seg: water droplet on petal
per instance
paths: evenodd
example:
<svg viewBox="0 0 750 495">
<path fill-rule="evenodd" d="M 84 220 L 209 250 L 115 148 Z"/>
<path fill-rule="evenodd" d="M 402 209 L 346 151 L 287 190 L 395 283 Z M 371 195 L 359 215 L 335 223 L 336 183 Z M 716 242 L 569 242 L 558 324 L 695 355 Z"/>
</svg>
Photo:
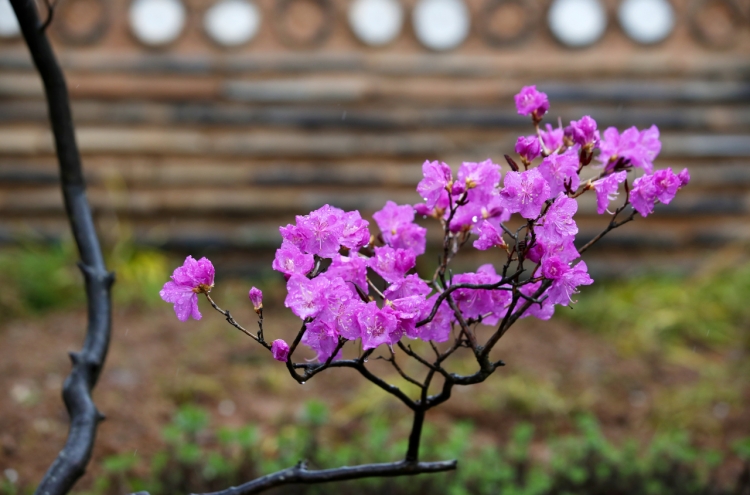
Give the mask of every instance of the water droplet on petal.
<svg viewBox="0 0 750 495">
<path fill-rule="evenodd" d="M 478 217 L 477 216 L 473 216 L 472 218 L 472 222 L 476 223 L 478 221 Z"/>
</svg>

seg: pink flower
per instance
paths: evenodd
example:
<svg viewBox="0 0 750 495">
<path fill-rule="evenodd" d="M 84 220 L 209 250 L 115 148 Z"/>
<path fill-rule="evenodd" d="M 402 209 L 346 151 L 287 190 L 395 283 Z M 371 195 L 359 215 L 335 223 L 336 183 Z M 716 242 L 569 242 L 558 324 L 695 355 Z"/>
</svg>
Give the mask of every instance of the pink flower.
<svg viewBox="0 0 750 495">
<path fill-rule="evenodd" d="M 372 215 L 382 233 L 383 239 L 389 246 L 398 249 L 406 249 L 412 251 L 415 256 L 421 255 L 425 252 L 426 242 L 426 229 L 413 223 L 415 211 L 411 205 L 398 205 L 392 201 L 388 201 L 383 209 Z"/>
<path fill-rule="evenodd" d="M 481 162 L 464 162 L 459 169 L 457 176 L 457 183 L 463 183 L 469 192 L 468 197 L 469 201 L 481 201 L 490 196 L 500 181 L 501 177 L 500 167 L 489 159 Z"/>
<path fill-rule="evenodd" d="M 656 171 L 653 175 L 653 181 L 656 188 L 656 196 L 659 201 L 664 204 L 669 204 L 683 184 L 680 177 L 676 175 L 672 172 L 671 168 L 666 169 Z"/>
<path fill-rule="evenodd" d="M 395 235 L 389 236 L 388 244 L 395 249 L 403 249 L 411 251 L 417 256 L 424 254 L 426 247 L 426 239 L 427 229 L 414 223 L 410 223 L 401 226 L 396 229 Z"/>
<path fill-rule="evenodd" d="M 326 258 L 331 258 L 339 251 L 343 229 L 342 221 L 345 214 L 342 210 L 327 205 L 324 206 L 303 217 L 297 217 L 297 228 L 304 239 L 304 247 L 302 251 L 310 254 L 317 255 Z"/>
<path fill-rule="evenodd" d="M 651 174 L 653 170 L 653 162 L 661 150 L 658 127 L 654 126 L 639 132 L 635 126 L 627 129 L 620 135 L 615 127 L 610 127 L 604 131 L 604 138 L 601 142 L 599 159 L 605 166 L 610 166 L 619 158 L 623 158 L 629 161 L 633 167 L 642 168 L 647 174 Z"/>
<path fill-rule="evenodd" d="M 316 316 L 325 308 L 326 304 L 325 293 L 329 284 L 328 280 L 322 277 L 318 277 L 311 280 L 301 275 L 295 274 L 290 277 L 287 283 L 287 289 L 288 293 L 285 302 L 285 306 L 291 309 L 294 314 L 303 319 Z"/>
<path fill-rule="evenodd" d="M 536 298 L 542 302 L 540 303 L 532 303 L 526 311 L 522 314 L 521 318 L 525 318 L 531 316 L 535 317 L 541 320 L 548 320 L 554 315 L 554 304 L 549 299 L 549 297 L 545 297 L 545 293 L 544 293 Z M 534 297 L 536 293 L 541 286 L 542 282 L 535 282 L 535 283 L 523 285 L 520 290 L 523 294 L 529 297 Z M 520 300 L 519 305 L 528 303 L 526 300 Z"/>
<path fill-rule="evenodd" d="M 570 270 L 568 263 L 564 262 L 557 256 L 552 256 L 542 261 L 542 275 L 546 278 L 552 280 L 557 280 Z"/>
<path fill-rule="evenodd" d="M 464 288 L 453 291 L 453 297 L 460 310 L 466 318 L 478 318 L 502 310 L 509 301 L 510 295 L 508 291 L 477 289 L 468 289 Z M 491 284 L 499 282 L 501 278 L 495 271 L 492 265 L 488 264 L 480 267 L 476 273 L 465 273 L 454 276 L 450 285 L 469 284 Z"/>
<path fill-rule="evenodd" d="M 306 240 L 301 230 L 295 225 L 289 224 L 285 227 L 278 227 L 283 240 L 293 245 L 301 252 L 305 249 Z M 298 216 L 297 219 L 301 219 L 303 217 Z"/>
<path fill-rule="evenodd" d="M 597 124 L 595 120 L 589 116 L 585 116 L 577 121 L 571 121 L 569 129 L 570 135 L 573 141 L 582 147 L 588 147 L 592 148 L 598 145 L 600 137 L 599 131 L 597 129 Z"/>
<path fill-rule="evenodd" d="M 564 130 L 561 128 L 553 128 L 550 124 L 546 124 L 546 131 L 540 130 L 540 135 L 545 148 L 550 152 L 554 152 L 563 146 Z"/>
<path fill-rule="evenodd" d="M 369 222 L 361 218 L 359 211 L 351 211 L 343 215 L 342 222 L 342 232 L 340 242 L 341 245 L 356 251 L 369 243 L 371 235 L 368 228 Z"/>
<path fill-rule="evenodd" d="M 560 193 L 542 218 L 543 224 L 535 230 L 539 240 L 545 244 L 550 245 L 562 243 L 566 238 L 577 235 L 578 229 L 573 217 L 577 210 L 578 204 L 574 199 L 567 197 L 564 193 Z"/>
<path fill-rule="evenodd" d="M 526 137 L 522 136 L 517 139 L 515 147 L 515 152 L 520 155 L 523 160 L 528 163 L 538 157 L 541 151 L 541 147 L 539 141 L 536 136 L 530 136 Z"/>
<path fill-rule="evenodd" d="M 682 187 L 687 186 L 691 179 L 690 174 L 687 168 L 685 168 L 678 174 L 681 184 Z"/>
<path fill-rule="evenodd" d="M 402 226 L 413 222 L 414 218 L 414 208 L 410 205 L 398 205 L 392 201 L 387 201 L 383 208 L 373 214 L 373 218 L 377 224 L 384 236 L 391 236 L 395 235 L 398 228 Z"/>
<path fill-rule="evenodd" d="M 536 168 L 522 172 L 508 172 L 505 177 L 504 186 L 500 193 L 503 207 L 512 213 L 519 212 L 524 218 L 531 219 L 536 218 L 540 213 L 544 202 L 549 198 L 550 186 Z"/>
<path fill-rule="evenodd" d="M 653 180 L 653 176 L 649 175 L 645 175 L 634 180 L 629 196 L 629 200 L 634 208 L 643 218 L 654 212 L 654 206 L 658 192 Z"/>
<path fill-rule="evenodd" d="M 281 247 L 277 250 L 272 266 L 273 269 L 284 274 L 287 278 L 295 274 L 304 275 L 311 271 L 314 265 L 314 258 L 312 254 L 305 254 L 301 252 L 295 244 L 285 239 L 282 243 Z"/>
<path fill-rule="evenodd" d="M 572 296 L 578 292 L 577 288 L 581 285 L 589 285 L 593 283 L 593 279 L 587 274 L 587 267 L 584 261 L 581 261 L 567 270 L 563 270 L 561 275 L 555 279 L 547 293 L 548 297 L 550 303 L 565 306 L 572 302 Z"/>
<path fill-rule="evenodd" d="M 538 168 L 539 172 L 549 185 L 550 189 L 549 197 L 555 197 L 560 193 L 566 191 L 566 185 L 573 191 L 576 191 L 580 184 L 580 180 L 578 175 L 579 159 L 576 148 L 567 150 L 564 154 L 553 153 L 544 159 Z"/>
<path fill-rule="evenodd" d="M 393 301 L 394 300 L 415 295 L 425 296 L 430 293 L 430 289 L 426 282 L 421 279 L 418 274 L 412 274 L 396 281 L 384 291 L 384 296 L 388 299 Z"/>
<path fill-rule="evenodd" d="M 452 173 L 450 168 L 446 163 L 435 161 L 425 161 L 422 167 L 424 178 L 417 184 L 417 191 L 424 200 L 427 208 L 431 209 L 435 207 L 440 197 L 446 190 L 447 185 L 452 181 Z"/>
<path fill-rule="evenodd" d="M 316 359 L 320 362 L 325 362 L 334 352 L 338 344 L 338 338 L 335 334 L 335 331 L 331 331 L 328 326 L 328 323 L 315 320 L 307 328 L 301 340 L 301 342 L 309 347 L 317 353 Z M 335 358 L 336 359 L 341 358 L 341 350 Z"/>
<path fill-rule="evenodd" d="M 486 220 L 484 220 L 476 226 L 474 230 L 479 234 L 479 238 L 472 243 L 474 247 L 479 250 L 486 250 L 495 246 L 503 248 L 507 246 L 503 239 L 502 233 L 495 228 L 491 223 Z"/>
<path fill-rule="evenodd" d="M 248 296 L 254 307 L 256 314 L 263 307 L 262 302 L 262 291 L 256 287 L 252 287 L 249 292 Z"/>
<path fill-rule="evenodd" d="M 371 302 L 364 305 L 357 317 L 361 331 L 362 345 L 364 350 L 374 348 L 384 343 L 392 343 L 392 333 L 395 332 L 397 325 L 397 318 L 393 311 L 388 307 L 381 309 L 378 308 L 375 302 Z"/>
<path fill-rule="evenodd" d="M 192 256 L 188 256 L 182 266 L 175 269 L 171 277 L 171 281 L 166 282 L 159 294 L 165 302 L 173 303 L 176 316 L 181 321 L 187 321 L 191 316 L 198 321 L 202 317 L 198 307 L 198 293 L 208 293 L 214 284 L 215 271 L 211 261 L 204 257 L 196 261 Z"/>
<path fill-rule="evenodd" d="M 626 180 L 627 172 L 625 171 L 621 171 L 609 175 L 592 183 L 596 193 L 597 203 L 597 213 L 602 214 L 608 210 L 609 203 L 617 198 L 619 185 Z"/>
<path fill-rule="evenodd" d="M 416 262 L 416 256 L 412 251 L 401 249 L 394 249 L 388 246 L 374 248 L 375 255 L 368 260 L 368 266 L 372 269 L 387 281 L 393 283 L 403 278 L 407 272 L 415 266 Z"/>
<path fill-rule="evenodd" d="M 418 329 L 420 338 L 425 341 L 444 342 L 449 339 L 452 327 L 453 316 L 453 312 L 448 303 L 444 300 L 440 305 L 433 319 L 428 323 Z M 420 319 L 424 319 L 429 316 L 440 294 L 435 294 L 429 298 Z"/>
<path fill-rule="evenodd" d="M 335 277 L 340 277 L 346 282 L 358 286 L 362 291 L 367 292 L 367 263 L 365 259 L 356 254 L 350 257 L 338 255 L 333 258 L 331 264 L 326 272 L 322 276 L 331 279 Z"/>
<path fill-rule="evenodd" d="M 549 110 L 549 102 L 546 94 L 536 90 L 536 85 L 533 86 L 526 86 L 522 88 L 521 92 L 514 97 L 517 110 L 519 115 L 527 116 L 533 114 L 534 118 L 539 119 Z"/>
<path fill-rule="evenodd" d="M 285 341 L 281 339 L 277 339 L 272 342 L 271 351 L 274 359 L 282 362 L 286 362 L 289 354 L 290 349 L 288 345 Z"/>
</svg>

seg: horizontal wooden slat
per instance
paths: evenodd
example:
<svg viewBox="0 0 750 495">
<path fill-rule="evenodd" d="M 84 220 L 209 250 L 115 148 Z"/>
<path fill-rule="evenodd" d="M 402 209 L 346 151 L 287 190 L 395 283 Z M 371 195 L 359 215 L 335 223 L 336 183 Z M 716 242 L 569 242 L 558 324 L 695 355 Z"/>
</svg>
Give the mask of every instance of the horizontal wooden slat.
<svg viewBox="0 0 750 495">
<path fill-rule="evenodd" d="M 232 131 L 216 132 L 189 129 L 169 129 L 92 128 L 79 126 L 77 136 L 82 153 L 231 156 L 264 157 L 272 158 L 291 157 L 308 158 L 317 157 L 412 156 L 428 159 L 459 153 L 466 160 L 483 159 L 489 156 L 502 156 L 514 147 L 516 133 L 496 133 L 458 132 L 448 135 L 434 132 L 392 133 L 340 133 L 325 132 L 309 133 L 253 131 L 243 132 Z M 750 140 L 747 135 L 675 133 L 661 135 L 663 157 L 750 157 Z M 52 141 L 50 132 L 36 127 L 17 128 L 0 127 L 0 155 L 32 155 L 52 152 Z"/>
<path fill-rule="evenodd" d="M 123 184 L 128 187 L 177 189 L 214 187 L 243 188 L 250 186 L 288 186 L 311 187 L 327 186 L 358 187 L 364 186 L 395 187 L 413 190 L 422 177 L 421 159 L 367 160 L 277 161 L 242 160 L 207 158 L 176 159 L 170 158 L 87 156 L 85 160 L 87 182 L 91 185 Z M 747 188 L 750 184 L 750 160 L 716 159 L 709 163 L 687 159 L 658 159 L 657 168 L 670 167 L 677 171 L 688 167 L 692 177 L 690 190 Z M 27 160 L 9 159 L 0 163 L 0 190 L 25 185 L 45 186 L 58 183 L 58 172 L 55 162 L 45 163 L 38 159 Z M 599 169 L 584 172 L 581 177 L 595 176 Z M 508 166 L 502 165 L 506 172 Z"/>
<path fill-rule="evenodd" d="M 410 107 L 389 105 L 331 107 L 331 105 L 315 106 L 260 107 L 252 105 L 230 105 L 214 103 L 101 102 L 88 100 L 73 102 L 73 114 L 78 125 L 156 125 L 179 126 L 191 125 L 232 127 L 245 126 L 278 128 L 384 130 L 444 129 L 463 128 L 513 129 L 520 133 L 529 131 L 527 120 L 518 116 L 514 110 L 506 108 L 459 106 L 448 107 L 432 105 Z M 664 130 L 713 131 L 736 132 L 750 128 L 750 103 L 746 105 L 656 108 L 652 106 L 630 105 L 626 107 L 601 104 L 585 106 L 555 105 L 553 115 L 559 115 L 564 123 L 586 114 L 594 117 L 602 128 L 613 126 L 621 129 L 632 126 L 643 128 L 654 124 Z M 46 124 L 47 116 L 44 101 L 0 100 L 0 123 L 25 123 Z"/>
<path fill-rule="evenodd" d="M 59 56 L 65 71 L 116 72 L 143 74 L 266 74 L 359 72 L 400 76 L 421 75 L 452 77 L 497 77 L 577 79 L 583 74 L 600 77 L 717 77 L 746 77 L 750 72 L 750 62 L 743 52 L 744 45 L 736 48 L 734 53 L 708 52 L 694 49 L 687 58 L 684 47 L 675 45 L 658 50 L 644 50 L 633 47 L 629 50 L 619 50 L 620 56 L 614 57 L 609 46 L 601 45 L 582 52 L 573 52 L 550 42 L 542 64 L 538 54 L 520 49 L 481 54 L 471 53 L 368 53 L 361 51 L 302 53 L 246 53 L 226 55 L 203 53 L 151 53 L 116 50 L 117 56 L 104 52 L 77 52 L 69 50 Z M 28 55 L 22 46 L 0 52 L 0 70 L 31 70 L 32 66 Z M 631 56 L 621 56 L 629 51 Z"/>
</svg>

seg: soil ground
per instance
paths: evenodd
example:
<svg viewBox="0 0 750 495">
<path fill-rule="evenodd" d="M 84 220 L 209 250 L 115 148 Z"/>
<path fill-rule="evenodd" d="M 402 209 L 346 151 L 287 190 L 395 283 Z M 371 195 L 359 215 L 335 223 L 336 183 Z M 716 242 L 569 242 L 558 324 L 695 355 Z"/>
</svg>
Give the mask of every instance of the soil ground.
<svg viewBox="0 0 750 495">
<path fill-rule="evenodd" d="M 399 415 L 402 406 L 350 371 L 330 370 L 301 386 L 289 378 L 283 365 L 272 360 L 268 353 L 231 327 L 201 302 L 204 320 L 180 323 L 166 304 L 149 309 L 120 309 L 114 315 L 114 331 L 107 363 L 94 393 L 94 400 L 107 419 L 101 424 L 91 466 L 78 488 L 90 486 L 105 456 L 128 452 L 147 458 L 162 447 L 161 431 L 180 403 L 196 403 L 212 411 L 212 426 L 253 423 L 270 430 L 296 420 L 305 401 L 320 398 L 330 406 L 333 425 L 345 441 L 347 429 L 353 427 L 352 419 L 377 410 Z M 610 440 L 634 437 L 646 442 L 656 431 L 666 428 L 686 428 L 698 444 L 725 449 L 733 440 L 750 435 L 750 388 L 746 381 L 735 401 L 690 408 L 675 402 L 673 391 L 701 380 L 694 368 L 673 364 L 656 356 L 623 356 L 611 342 L 560 319 L 544 322 L 524 319 L 501 340 L 495 354 L 507 364 L 484 384 L 457 390 L 453 399 L 430 413 L 427 420 L 439 424 L 467 418 L 477 425 L 479 441 L 504 441 L 513 425 L 520 421 L 533 421 L 541 438 L 571 430 L 571 417 L 582 410 L 595 413 Z M 0 323 L 0 470 L 16 469 L 21 485 L 33 485 L 41 476 L 63 444 L 67 434 L 67 414 L 60 398 L 61 385 L 70 368 L 66 352 L 79 349 L 85 332 L 85 310 L 75 309 L 33 318 Z M 299 324 L 282 308 L 266 308 L 266 336 L 291 339 Z M 719 364 L 745 358 L 736 352 L 714 353 L 693 349 L 702 359 Z M 237 318 L 250 328 L 255 316 L 248 308 L 230 308 Z M 371 359 L 369 366 L 396 381 L 393 371 L 383 362 Z M 457 364 L 457 369 L 469 370 L 472 363 L 468 357 Z M 535 446 L 538 455 L 544 455 L 544 443 Z"/>
</svg>

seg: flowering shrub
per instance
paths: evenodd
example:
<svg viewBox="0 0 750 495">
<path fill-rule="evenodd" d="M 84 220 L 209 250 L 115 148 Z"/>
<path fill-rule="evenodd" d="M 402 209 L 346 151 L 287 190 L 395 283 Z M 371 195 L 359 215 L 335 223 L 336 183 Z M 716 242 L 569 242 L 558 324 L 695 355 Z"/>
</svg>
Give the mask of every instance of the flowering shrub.
<svg viewBox="0 0 750 495">
<path fill-rule="evenodd" d="M 520 306 L 524 309 L 516 315 L 550 319 L 556 305 L 568 306 L 579 286 L 593 283 L 574 243 L 578 230 L 574 218 L 578 208 L 576 199 L 591 189 L 596 194 L 597 212 L 615 217 L 629 205 L 644 217 L 652 213 L 657 202 L 668 204 L 679 189 L 690 181 L 687 168 L 677 175 L 670 169 L 653 172 L 653 162 L 661 148 L 657 126 L 639 132 L 634 126 L 620 134 L 614 127 L 605 130 L 601 139 L 595 120 L 587 115 L 565 127 L 540 129 L 539 123 L 549 108 L 547 96 L 529 85 L 515 97 L 518 113 L 531 116 L 537 135 L 519 137 L 514 150 L 520 155 L 523 170 L 507 155 L 506 159 L 511 169 L 502 180 L 501 167 L 490 159 L 479 163 L 463 162 L 455 175 L 446 163 L 426 160 L 417 190 L 424 202 L 413 205 L 398 205 L 390 201 L 372 216 L 380 234 L 372 236 L 369 222 L 357 211 L 349 212 L 327 205 L 297 218 L 295 223 L 279 228 L 283 239 L 272 266 L 286 277 L 288 294 L 284 304 L 307 323 L 301 341 L 315 351 L 320 362 L 340 357 L 343 342 L 359 340 L 364 351 L 385 344 L 392 347 L 404 338 L 438 342 L 448 341 L 455 327 L 469 338 L 472 323 L 496 324 L 511 317 Z M 213 285 L 213 270 L 208 260 L 189 257 L 160 292 L 165 301 L 173 302 L 178 319 L 198 318 L 197 293 L 207 293 Z M 426 229 L 413 222 L 416 214 L 438 220 L 444 229 L 444 253 L 431 281 L 411 272 L 426 248 Z M 476 238 L 471 245 L 478 250 L 498 248 L 504 259 L 500 275 L 492 264 L 446 279 L 446 267 L 473 234 Z M 287 361 L 289 347 L 282 341 L 275 341 L 272 347 L 274 358 Z M 249 295 L 257 311 L 261 306 L 261 292 L 254 287 Z M 610 213 L 610 204 L 618 198 L 621 188 L 625 192 L 623 204 Z M 521 217 L 521 227 L 512 231 L 507 225 L 515 213 Z M 383 291 L 371 280 L 375 273 L 388 283 Z M 542 159 L 536 168 L 532 162 L 541 155 Z M 598 149 L 597 165 L 590 164 Z M 518 268 L 508 277 L 511 264 Z M 628 179 L 640 170 L 644 175 Z"/>
<path fill-rule="evenodd" d="M 285 362 L 292 376 L 301 383 L 328 367 L 351 367 L 387 392 L 395 395 L 415 412 L 415 424 L 405 461 L 416 461 L 424 412 L 450 398 L 452 386 L 480 383 L 504 363 L 491 361 L 488 355 L 502 335 L 520 318 L 550 319 L 557 305 L 569 306 L 580 286 L 594 283 L 580 254 L 613 229 L 633 220 L 637 213 L 646 218 L 658 203 L 668 204 L 691 177 L 686 169 L 676 175 L 671 169 L 654 171 L 653 163 L 661 148 L 657 126 L 644 130 L 607 128 L 601 135 L 593 118 L 586 116 L 564 128 L 540 125 L 550 106 L 546 95 L 530 85 L 514 97 L 519 115 L 530 116 L 535 134 L 518 138 L 515 147 L 521 166 L 509 154 L 504 157 L 510 170 L 505 173 L 490 159 L 477 163 L 465 162 L 455 171 L 440 161 L 425 161 L 422 178 L 415 188 L 424 202 L 401 206 L 390 201 L 372 216 L 377 230 L 356 211 L 347 212 L 327 204 L 279 230 L 283 239 L 272 266 L 286 278 L 287 293 L 285 304 L 303 323 L 292 345 L 278 339 L 269 344 L 263 337 L 262 293 L 254 287 L 248 294 L 260 319 L 258 333 L 251 333 L 237 323 L 228 312 L 218 308 L 209 295 L 213 282 L 213 268 L 208 260 L 188 257 L 161 292 L 163 300 L 174 303 L 178 319 L 199 318 L 196 295 L 201 294 L 236 327 L 270 350 L 275 359 Z M 415 273 L 416 259 L 426 251 L 426 229 L 413 222 L 416 215 L 435 220 L 443 231 L 441 255 L 432 276 L 426 279 Z M 585 244 L 576 243 L 578 198 L 587 193 L 596 195 L 597 213 L 610 216 L 602 232 Z M 423 391 L 416 400 L 371 373 L 364 363 L 378 347 L 402 377 Z M 497 252 L 497 262 L 478 267 L 475 272 L 452 274 L 449 263 L 471 240 L 473 249 Z M 448 357 L 460 347 L 469 348 L 475 356 L 479 370 L 470 375 L 456 375 L 443 366 Z M 422 382 L 406 374 L 396 361 L 396 350 L 424 365 L 428 374 Z M 294 363 L 293 356 L 300 342 L 317 353 L 317 362 Z M 409 340 L 429 341 L 435 356 L 429 359 L 411 348 Z M 343 350 L 348 341 L 358 347 L 356 359 L 343 359 Z M 428 395 L 434 376 L 440 375 L 445 383 L 435 395 Z M 480 331 L 479 324 L 496 327 L 488 336 Z"/>
</svg>

